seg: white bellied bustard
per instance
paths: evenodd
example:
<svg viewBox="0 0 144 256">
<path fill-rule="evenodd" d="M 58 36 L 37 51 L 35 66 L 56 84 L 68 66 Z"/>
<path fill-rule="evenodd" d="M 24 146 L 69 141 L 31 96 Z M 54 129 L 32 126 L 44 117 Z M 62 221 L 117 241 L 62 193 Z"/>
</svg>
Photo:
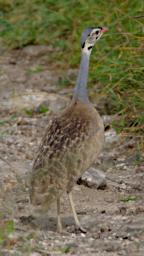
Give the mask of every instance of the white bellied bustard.
<svg viewBox="0 0 144 256">
<path fill-rule="evenodd" d="M 68 193 L 76 225 L 82 232 L 83 230 L 77 216 L 73 202 L 71 192 L 73 187 L 84 171 L 88 169 L 97 158 L 102 148 L 104 139 L 104 129 L 102 120 L 96 110 L 89 101 L 87 91 L 87 81 L 88 77 L 89 61 L 92 49 L 95 43 L 107 30 L 105 27 L 99 27 L 95 28 L 88 28 L 82 33 L 81 40 L 81 51 L 82 53 L 80 67 L 76 85 L 74 91 L 73 97 L 70 105 L 64 112 L 57 116 L 53 117 L 49 123 L 44 136 L 39 147 L 33 166 L 31 177 L 31 183 L 30 196 L 32 204 L 48 209 L 53 201 L 57 200 L 57 228 L 60 233 L 62 231 L 62 227 L 60 215 L 60 199 L 64 192 Z"/>
</svg>

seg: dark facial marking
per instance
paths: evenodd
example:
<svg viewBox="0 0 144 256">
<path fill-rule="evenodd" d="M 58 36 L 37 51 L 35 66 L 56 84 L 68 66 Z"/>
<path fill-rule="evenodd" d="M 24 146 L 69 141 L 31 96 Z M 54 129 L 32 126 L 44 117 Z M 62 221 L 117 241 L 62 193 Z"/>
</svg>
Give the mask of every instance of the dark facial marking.
<svg viewBox="0 0 144 256">
<path fill-rule="evenodd" d="M 89 45 L 88 50 L 92 49 L 93 46 L 90 46 Z"/>
<path fill-rule="evenodd" d="M 98 29 L 95 33 L 96 33 L 97 36 L 99 33 Z"/>
<path fill-rule="evenodd" d="M 85 41 L 82 45 L 82 48 L 86 47 L 85 46 Z"/>
</svg>

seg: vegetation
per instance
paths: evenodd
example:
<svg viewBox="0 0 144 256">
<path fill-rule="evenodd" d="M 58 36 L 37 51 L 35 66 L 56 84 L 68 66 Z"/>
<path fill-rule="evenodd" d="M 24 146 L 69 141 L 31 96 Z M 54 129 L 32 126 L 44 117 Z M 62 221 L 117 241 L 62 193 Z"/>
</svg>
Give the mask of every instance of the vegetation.
<svg viewBox="0 0 144 256">
<path fill-rule="evenodd" d="M 137 197 L 136 196 L 128 195 L 130 196 L 126 196 L 121 199 L 122 202 L 127 202 L 136 201 L 137 199 Z"/>
<path fill-rule="evenodd" d="M 109 103 L 108 112 L 111 114 L 118 113 L 122 116 L 119 122 L 120 131 L 124 129 L 133 132 L 140 131 L 141 133 L 144 128 L 144 85 L 143 81 L 144 73 L 143 57 L 144 45 L 143 25 L 144 17 L 139 18 L 144 10 L 144 4 L 143 0 L 128 0 L 116 1 L 112 0 L 108 2 L 99 0 L 81 0 L 77 1 L 59 0 L 55 1 L 51 0 L 0 0 L 0 45 L 6 45 L 11 48 L 21 48 L 30 44 L 47 44 L 53 47 L 54 51 L 50 55 L 51 62 L 55 63 L 55 66 L 65 69 L 78 67 L 79 59 L 79 38 L 82 31 L 86 26 L 104 25 L 108 27 L 109 31 L 96 46 L 92 56 L 90 81 L 90 86 L 94 86 L 97 82 L 100 85 L 98 91 L 101 96 L 107 98 Z"/>
<path fill-rule="evenodd" d="M 7 241 L 8 244 L 8 236 L 12 233 L 14 232 L 14 224 L 13 220 L 6 220 L 5 222 L 3 221 L 0 222 L 0 245 L 1 245 L 5 242 L 3 241 Z"/>
</svg>

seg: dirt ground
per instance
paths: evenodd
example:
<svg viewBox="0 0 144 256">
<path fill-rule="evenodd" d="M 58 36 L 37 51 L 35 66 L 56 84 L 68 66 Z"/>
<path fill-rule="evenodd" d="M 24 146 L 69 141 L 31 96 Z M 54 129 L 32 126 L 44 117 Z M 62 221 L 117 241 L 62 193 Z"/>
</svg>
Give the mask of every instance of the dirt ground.
<svg viewBox="0 0 144 256">
<path fill-rule="evenodd" d="M 23 255 L 28 256 L 54 256 L 58 255 L 107 256 L 144 256 L 144 162 L 142 161 L 143 153 L 139 151 L 139 142 L 143 139 L 131 136 L 118 135 L 109 126 L 105 132 L 106 138 L 105 146 L 101 156 L 101 162 L 98 167 L 106 173 L 107 186 L 104 190 L 91 189 L 87 187 L 76 185 L 73 192 L 75 202 L 78 215 L 83 227 L 87 229 L 87 233 L 85 234 L 75 231 L 74 221 L 67 197 L 64 195 L 62 206 L 62 211 L 64 230 L 62 234 L 56 233 L 56 215 L 55 204 L 52 208 L 49 213 L 38 213 L 32 209 L 29 203 L 28 190 L 28 179 L 32 164 L 33 156 L 42 135 L 52 112 L 56 112 L 65 107 L 73 90 L 58 86 L 59 81 L 61 78 L 58 69 L 56 75 L 53 68 L 48 62 L 50 49 L 45 46 L 29 46 L 24 49 L 1 54 L 0 63 L 0 164 L 0 256 L 19 256 Z M 41 102 L 44 102 L 45 108 L 41 108 Z"/>
</svg>

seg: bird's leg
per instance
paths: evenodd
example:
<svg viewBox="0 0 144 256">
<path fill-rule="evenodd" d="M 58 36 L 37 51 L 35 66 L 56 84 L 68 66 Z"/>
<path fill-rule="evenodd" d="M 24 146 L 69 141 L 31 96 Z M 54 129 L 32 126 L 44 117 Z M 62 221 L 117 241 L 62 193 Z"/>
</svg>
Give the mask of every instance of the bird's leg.
<svg viewBox="0 0 144 256">
<path fill-rule="evenodd" d="M 75 208 L 72 196 L 72 193 L 68 193 L 71 206 L 74 218 L 76 226 L 78 229 L 79 230 L 84 233 L 86 233 L 86 231 L 81 225 L 78 218 Z"/>
<path fill-rule="evenodd" d="M 57 197 L 57 230 L 60 234 L 62 231 L 62 226 L 60 212 L 60 197 Z"/>
</svg>

